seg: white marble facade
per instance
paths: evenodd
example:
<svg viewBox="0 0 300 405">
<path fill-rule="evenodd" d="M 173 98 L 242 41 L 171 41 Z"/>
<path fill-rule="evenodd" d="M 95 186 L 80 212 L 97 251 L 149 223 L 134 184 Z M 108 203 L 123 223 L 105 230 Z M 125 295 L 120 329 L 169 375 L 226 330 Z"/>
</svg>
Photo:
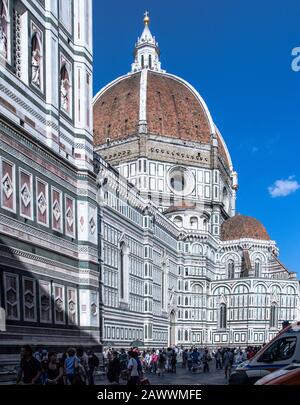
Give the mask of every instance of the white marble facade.
<svg viewBox="0 0 300 405">
<path fill-rule="evenodd" d="M 282 321 L 294 321 L 297 315 L 296 310 L 299 305 L 299 284 L 294 273 L 289 273 L 277 260 L 277 249 L 274 241 L 256 240 L 247 238 L 231 241 L 223 241 L 212 233 L 214 219 L 203 215 L 200 211 L 182 211 L 174 216 L 182 218 L 182 223 L 174 223 L 174 217 L 167 218 L 154 203 L 141 197 L 137 189 L 129 187 L 125 177 L 115 175 L 99 157 L 100 170 L 97 180 L 102 184 L 98 196 L 102 222 L 101 229 L 103 324 L 103 343 L 124 346 L 137 339 L 144 341 L 145 345 L 155 347 L 170 344 L 232 345 L 261 344 L 271 339 L 281 328 Z M 252 269 L 244 276 L 242 268 L 243 252 L 246 248 L 249 253 Z M 126 289 L 125 298 L 120 296 L 122 288 Z"/>
</svg>

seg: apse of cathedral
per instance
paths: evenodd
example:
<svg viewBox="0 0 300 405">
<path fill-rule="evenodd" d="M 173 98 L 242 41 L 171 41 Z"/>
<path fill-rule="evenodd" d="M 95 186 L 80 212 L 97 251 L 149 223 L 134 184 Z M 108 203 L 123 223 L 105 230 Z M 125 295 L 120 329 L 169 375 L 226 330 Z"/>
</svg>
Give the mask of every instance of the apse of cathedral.
<svg viewBox="0 0 300 405">
<path fill-rule="evenodd" d="M 143 32 L 136 42 L 131 71 L 104 87 L 93 99 L 92 0 L 26 0 L 0 0 L 0 305 L 6 321 L 0 324 L 0 361 L 19 352 L 20 346 L 26 343 L 57 349 L 81 345 L 97 349 L 105 346 L 128 347 L 138 339 L 144 347 L 164 347 L 175 344 L 217 346 L 263 344 L 279 332 L 283 321 L 293 321 L 299 314 L 299 284 L 294 273 L 288 271 L 278 258 L 279 250 L 261 223 L 256 219 L 236 213 L 237 175 L 224 139 L 199 92 L 183 79 L 163 70 L 157 41 L 150 31 L 150 16 L 145 12 Z"/>
</svg>

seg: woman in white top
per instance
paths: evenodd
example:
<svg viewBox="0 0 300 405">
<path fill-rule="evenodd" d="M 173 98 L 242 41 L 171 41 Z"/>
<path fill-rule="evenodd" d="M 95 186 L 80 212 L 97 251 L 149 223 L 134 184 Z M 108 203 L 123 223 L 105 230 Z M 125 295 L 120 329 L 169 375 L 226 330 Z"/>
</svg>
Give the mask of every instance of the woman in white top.
<svg viewBox="0 0 300 405">
<path fill-rule="evenodd" d="M 127 367 L 128 371 L 128 381 L 127 385 L 137 385 L 139 379 L 138 364 L 138 363 L 135 357 L 136 357 L 136 353 L 133 352 L 133 351 L 129 351 L 131 352 L 128 352 L 129 359 Z"/>
</svg>

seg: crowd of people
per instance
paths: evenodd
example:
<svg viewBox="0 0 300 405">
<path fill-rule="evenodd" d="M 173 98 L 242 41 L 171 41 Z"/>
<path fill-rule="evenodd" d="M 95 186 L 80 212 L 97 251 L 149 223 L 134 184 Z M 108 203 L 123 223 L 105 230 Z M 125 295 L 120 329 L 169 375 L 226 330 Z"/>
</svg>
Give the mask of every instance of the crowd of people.
<svg viewBox="0 0 300 405">
<path fill-rule="evenodd" d="M 171 348 L 139 350 L 138 348 L 131 348 L 128 352 L 124 349 L 116 350 L 112 348 L 105 348 L 102 354 L 97 355 L 91 350 L 85 351 L 82 347 L 76 348 L 70 348 L 64 353 L 60 354 L 49 352 L 41 347 L 37 347 L 35 353 L 29 345 L 22 347 L 20 364 L 17 377 L 17 384 L 69 385 L 94 385 L 95 370 L 101 365 L 104 373 L 111 384 L 120 384 L 120 379 L 126 380 L 128 385 L 149 384 L 147 376 L 153 374 L 162 377 L 167 373 L 176 373 L 178 365 L 189 372 L 193 373 L 199 371 L 207 374 L 212 370 L 224 370 L 225 378 L 229 377 L 232 369 L 244 361 L 253 357 L 260 347 L 234 348 L 221 348 L 215 349 L 191 347 L 187 348 L 176 346 Z"/>
<path fill-rule="evenodd" d="M 25 345 L 21 351 L 21 358 L 17 376 L 17 384 L 21 384 L 32 385 L 36 384 L 47 385 L 94 385 L 94 374 L 95 370 L 99 365 L 99 359 L 92 350 L 85 352 L 83 348 L 70 348 L 64 353 L 59 355 L 54 352 L 49 352 L 41 347 L 38 347 L 34 353 L 30 345 Z"/>
<path fill-rule="evenodd" d="M 108 369 L 108 378 L 111 383 L 119 383 L 121 377 L 128 380 L 128 384 L 135 384 L 141 381 L 149 381 L 144 376 L 148 374 L 154 374 L 163 377 L 165 373 L 176 373 L 177 364 L 180 363 L 181 367 L 186 369 L 191 372 L 202 371 L 207 374 L 214 365 L 215 370 L 224 370 L 225 378 L 229 377 L 232 369 L 244 361 L 253 357 L 261 347 L 257 347 L 250 346 L 245 349 L 237 348 L 221 348 L 214 350 L 203 348 L 192 347 L 188 349 L 177 347 L 162 349 L 150 349 L 139 351 L 138 348 L 131 349 L 127 354 L 123 348 L 119 351 L 112 349 L 106 348 L 103 353 Z"/>
</svg>

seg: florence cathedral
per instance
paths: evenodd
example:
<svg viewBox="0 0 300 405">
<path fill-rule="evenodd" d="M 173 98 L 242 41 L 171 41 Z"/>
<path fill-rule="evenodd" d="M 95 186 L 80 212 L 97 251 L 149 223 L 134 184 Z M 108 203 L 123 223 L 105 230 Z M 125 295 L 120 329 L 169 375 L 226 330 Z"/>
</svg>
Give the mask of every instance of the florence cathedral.
<svg viewBox="0 0 300 405">
<path fill-rule="evenodd" d="M 168 345 L 235 346 L 258 345 L 268 341 L 278 333 L 284 321 L 292 321 L 299 317 L 299 280 L 280 262 L 278 246 L 258 219 L 236 213 L 238 177 L 224 139 L 199 92 L 183 79 L 162 69 L 158 44 L 151 32 L 149 15 L 145 12 L 143 32 L 135 44 L 134 57 L 130 72 L 108 84 L 93 97 L 92 0 L 0 0 L 0 305 L 5 316 L 5 326 L 0 333 L 0 361 L 9 354 L 13 357 L 24 343 L 36 344 L 55 349 L 80 344 L 86 347 L 129 347 L 135 340 L 145 347 L 164 347 Z"/>
</svg>

